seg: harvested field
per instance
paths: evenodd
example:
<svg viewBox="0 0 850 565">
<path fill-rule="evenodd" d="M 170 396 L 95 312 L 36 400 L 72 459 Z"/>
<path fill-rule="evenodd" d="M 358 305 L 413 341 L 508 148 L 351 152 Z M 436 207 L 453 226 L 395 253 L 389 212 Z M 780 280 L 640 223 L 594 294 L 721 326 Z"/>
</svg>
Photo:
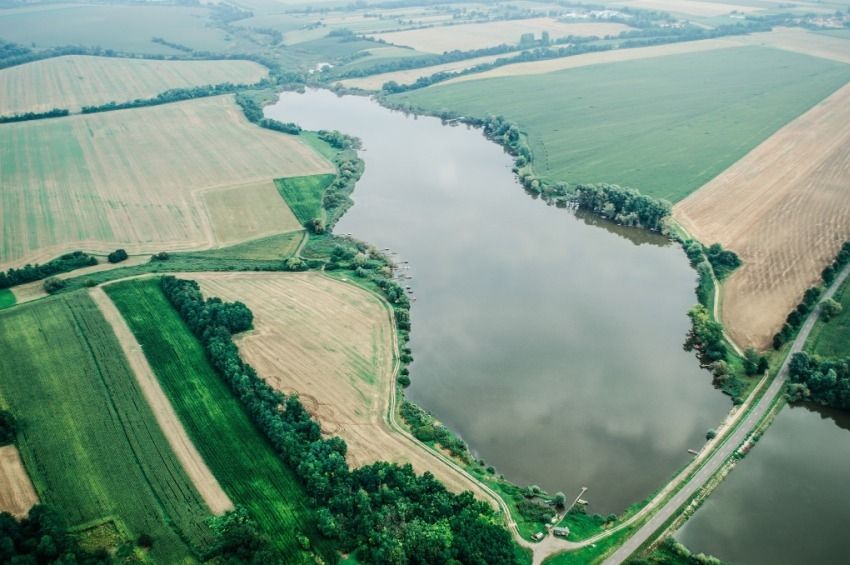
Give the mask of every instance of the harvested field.
<svg viewBox="0 0 850 565">
<path fill-rule="evenodd" d="M 481 64 L 489 63 L 501 58 L 509 57 L 513 54 L 504 54 L 472 58 L 455 62 L 414 69 L 410 69 L 385 73 L 359 78 L 349 79 L 341 81 L 342 85 L 348 88 L 360 88 L 366 90 L 380 90 L 383 84 L 390 81 L 394 81 L 402 85 L 410 84 L 422 77 L 427 77 L 439 72 L 451 72 L 463 70 Z"/>
<path fill-rule="evenodd" d="M 232 60 L 210 61 L 168 61 L 71 55 L 43 60 L 0 70 L 0 116 L 30 112 L 42 112 L 55 108 L 64 108 L 76 113 L 83 106 L 101 105 L 110 102 L 122 102 L 142 98 L 150 98 L 169 89 L 184 88 L 229 82 L 239 84 L 252 84 L 267 76 L 268 70 L 255 62 Z"/>
<path fill-rule="evenodd" d="M 3 125 L 0 140 L 0 268 L 41 261 L 75 249 L 104 253 L 123 246 L 130 254 L 220 247 L 219 236 L 229 243 L 250 239 L 274 229 L 293 229 L 291 213 L 278 203 L 270 212 L 273 185 L 260 197 L 233 199 L 234 194 L 213 196 L 209 205 L 205 192 L 252 186 L 281 177 L 335 172 L 333 165 L 298 138 L 260 128 L 248 122 L 229 95 L 143 108 Z M 238 206 L 225 212 L 239 221 L 228 220 L 217 233 L 207 209 L 220 220 L 222 204 Z"/>
<path fill-rule="evenodd" d="M 453 491 L 470 490 L 479 492 L 473 483 L 388 426 L 386 416 L 393 387 L 394 335 L 389 315 L 383 304 L 367 291 L 316 273 L 193 273 L 185 276 L 198 280 L 205 295 L 244 302 L 255 314 L 255 330 L 239 336 L 236 341 L 244 358 L 274 387 L 286 393 L 297 392 L 305 406 L 320 423 L 324 433 L 342 437 L 348 445 L 348 461 L 354 467 L 381 460 L 412 464 L 418 472 L 430 471 Z"/>
<path fill-rule="evenodd" d="M 220 245 L 225 246 L 245 241 L 247 239 L 256 239 L 284 232 L 299 230 L 303 227 L 279 193 L 273 180 L 265 180 L 246 185 L 213 190 L 203 193 L 207 207 L 216 242 Z M 253 214 L 244 214 L 244 202 L 251 202 Z"/>
<path fill-rule="evenodd" d="M 89 295 L 98 307 L 105 320 L 112 328 L 142 392 L 171 448 L 203 500 L 213 513 L 219 515 L 233 509 L 233 504 L 223 490 L 189 437 L 159 383 L 139 344 L 121 314 L 101 287 L 90 289 Z"/>
<path fill-rule="evenodd" d="M 557 71 L 594 65 L 650 58 L 676 54 L 691 53 L 738 46 L 734 40 L 727 38 L 714 39 L 628 49 L 619 49 L 546 60 L 510 64 L 480 73 L 454 78 L 438 84 L 443 85 L 481 79 L 501 77 L 544 74 Z M 366 77 L 364 81 L 376 77 Z"/>
<path fill-rule="evenodd" d="M 454 50 L 470 50 L 505 44 L 519 44 L 521 34 L 532 33 L 538 38 L 545 30 L 554 39 L 571 35 L 580 36 L 599 36 L 616 35 L 629 29 L 626 25 L 615 23 L 563 23 L 551 18 L 531 18 L 533 19 L 503 20 L 482 23 L 475 23 L 432 27 L 395 32 L 374 34 L 375 38 L 381 39 L 393 44 L 411 47 L 419 51 L 431 53 L 441 53 Z"/>
<path fill-rule="evenodd" d="M 806 289 L 819 281 L 821 271 L 834 257 L 843 242 L 850 236 L 850 85 L 847 85 L 769 138 L 735 164 L 674 208 L 674 216 L 694 237 L 707 244 L 718 242 L 739 254 L 744 263 L 723 285 L 721 314 L 728 332 L 739 345 L 766 348 L 788 314 L 798 303 Z"/>
<path fill-rule="evenodd" d="M 850 41 L 840 38 L 796 28 L 776 28 L 774 31 L 736 38 L 739 43 L 760 45 L 802 53 L 809 55 L 838 61 L 850 64 Z"/>
<path fill-rule="evenodd" d="M 694 0 L 628 0 L 615 2 L 615 5 L 624 5 L 633 8 L 648 10 L 660 11 L 693 16 L 710 17 L 725 15 L 735 11 L 742 13 L 751 13 L 759 10 L 761 8 L 737 4 L 732 4 Z"/>
<path fill-rule="evenodd" d="M 24 517 L 32 506 L 38 503 L 38 498 L 28 475 L 24 467 L 17 449 L 14 445 L 0 446 L 0 512 L 8 512 L 19 518 Z"/>
<path fill-rule="evenodd" d="M 0 401 L 17 416 L 20 426 L 16 444 L 41 502 L 60 508 L 69 526 L 75 527 L 111 519 L 119 521 L 130 540 L 145 532 L 156 540 L 149 555 L 154 563 L 180 563 L 195 556 L 193 548 L 210 542 L 209 511 L 170 447 L 133 376 L 112 329 L 86 293 L 74 293 L 39 301 L 0 312 Z"/>
</svg>

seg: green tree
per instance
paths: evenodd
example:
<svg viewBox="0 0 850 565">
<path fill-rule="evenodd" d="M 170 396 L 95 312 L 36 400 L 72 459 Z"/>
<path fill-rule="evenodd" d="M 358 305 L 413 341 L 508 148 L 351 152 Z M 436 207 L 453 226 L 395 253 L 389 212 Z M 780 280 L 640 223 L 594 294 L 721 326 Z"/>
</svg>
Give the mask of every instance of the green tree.
<svg viewBox="0 0 850 565">
<path fill-rule="evenodd" d="M 827 322 L 842 312 L 843 308 L 841 304 L 832 298 L 827 298 L 821 302 L 820 309 L 820 314 L 823 320 Z"/>
</svg>

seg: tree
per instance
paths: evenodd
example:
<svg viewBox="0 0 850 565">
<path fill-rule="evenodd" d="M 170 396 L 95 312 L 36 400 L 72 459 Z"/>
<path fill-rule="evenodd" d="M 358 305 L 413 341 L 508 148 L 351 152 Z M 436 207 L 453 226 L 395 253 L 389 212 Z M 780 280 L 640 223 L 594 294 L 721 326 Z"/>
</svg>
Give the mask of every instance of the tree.
<svg viewBox="0 0 850 565">
<path fill-rule="evenodd" d="M 757 351 L 754 348 L 750 347 L 744 351 L 744 368 L 747 375 L 753 375 L 758 372 L 760 361 L 760 357 Z"/>
<path fill-rule="evenodd" d="M 46 279 L 43 285 L 44 290 L 49 294 L 53 294 L 63 289 L 66 285 L 65 281 L 56 277 L 51 277 Z"/>
<path fill-rule="evenodd" d="M 10 444 L 15 441 L 16 433 L 16 422 L 14 416 L 9 412 L 4 410 L 0 410 L 0 446 Z"/>
<path fill-rule="evenodd" d="M 842 312 L 843 309 L 842 304 L 831 298 L 829 298 L 822 301 L 820 307 L 820 314 L 824 321 L 827 322 Z"/>
<path fill-rule="evenodd" d="M 109 263 L 118 263 L 123 261 L 127 259 L 128 255 L 124 249 L 120 248 L 108 254 L 107 259 Z"/>
<path fill-rule="evenodd" d="M 564 508 L 566 501 L 566 497 L 564 493 L 559 491 L 555 494 L 553 498 L 553 502 L 557 508 Z"/>
<path fill-rule="evenodd" d="M 706 440 L 710 440 L 716 437 L 717 436 L 717 432 L 713 429 L 709 429 L 706 433 Z"/>
</svg>

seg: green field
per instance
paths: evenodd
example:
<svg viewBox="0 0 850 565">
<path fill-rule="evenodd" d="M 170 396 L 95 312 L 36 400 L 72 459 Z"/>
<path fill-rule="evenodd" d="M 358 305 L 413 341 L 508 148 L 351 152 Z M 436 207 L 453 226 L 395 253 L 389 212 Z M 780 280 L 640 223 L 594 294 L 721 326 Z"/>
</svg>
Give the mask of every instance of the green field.
<svg viewBox="0 0 850 565">
<path fill-rule="evenodd" d="M 807 341 L 805 348 L 808 352 L 826 357 L 841 358 L 850 355 L 850 278 L 848 278 L 836 292 L 833 298 L 842 305 L 842 312 L 828 322 L 818 321 L 812 331 Z"/>
<path fill-rule="evenodd" d="M 304 230 L 299 230 L 258 239 L 219 249 L 214 249 L 196 253 L 189 253 L 177 254 L 176 257 L 193 257 L 226 260 L 273 261 L 286 259 L 295 253 L 305 234 Z"/>
<path fill-rule="evenodd" d="M 322 201 L 325 189 L 334 181 L 336 175 L 332 174 L 314 175 L 276 179 L 275 183 L 281 195 L 302 225 L 315 218 L 324 218 L 324 211 L 322 205 Z"/>
<path fill-rule="evenodd" d="M 393 102 L 407 102 L 433 111 L 450 110 L 473 116 L 502 115 L 517 123 L 530 139 L 536 173 L 546 179 L 575 183 L 604 182 L 630 186 L 652 196 L 679 201 L 734 163 L 767 137 L 850 80 L 850 66 L 800 54 L 760 47 L 744 47 L 589 66 L 541 75 L 483 79 L 421 89 L 389 97 Z"/>
<path fill-rule="evenodd" d="M 0 309 L 8 308 L 16 303 L 16 298 L 13 292 L 9 289 L 2 289 L 0 292 Z"/>
<path fill-rule="evenodd" d="M 298 549 L 296 535 L 303 532 L 314 540 L 313 520 L 306 495 L 292 472 L 285 467 L 253 425 L 229 389 L 209 365 L 202 347 L 183 322 L 159 289 L 158 278 L 120 283 L 104 287 L 127 321 L 143 348 L 152 367 L 193 442 L 227 494 L 236 505 L 245 507 L 290 562 L 306 561 L 308 555 Z"/>
<path fill-rule="evenodd" d="M 43 48 L 73 45 L 101 48 L 133 53 L 173 55 L 181 53 L 177 50 L 151 41 L 154 36 L 199 50 L 226 52 L 232 44 L 223 30 L 211 26 L 208 11 L 200 7 L 153 5 L 104 5 L 42 4 L 0 10 L 0 38 L 30 47 Z"/>
<path fill-rule="evenodd" d="M 158 563 L 177 563 L 195 560 L 191 545 L 204 546 L 209 542 L 209 531 L 205 524 L 209 512 L 173 453 L 142 394 L 111 329 L 92 300 L 83 292 L 26 304 L 0 313 L 0 404 L 8 405 L 20 422 L 19 448 L 40 499 L 60 510 L 70 526 L 77 528 L 111 519 L 130 541 L 145 532 L 155 539 L 150 557 Z"/>
</svg>

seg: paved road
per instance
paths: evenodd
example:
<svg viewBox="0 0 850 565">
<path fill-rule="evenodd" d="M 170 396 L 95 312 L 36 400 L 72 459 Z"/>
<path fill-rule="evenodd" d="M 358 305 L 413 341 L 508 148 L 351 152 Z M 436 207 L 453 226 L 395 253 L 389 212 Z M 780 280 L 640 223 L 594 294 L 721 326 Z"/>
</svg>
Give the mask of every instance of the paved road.
<svg viewBox="0 0 850 565">
<path fill-rule="evenodd" d="M 819 315 L 817 308 L 806 320 L 792 346 L 778 374 L 758 403 L 751 411 L 733 433 L 681 490 L 669 501 L 643 526 L 614 553 L 604 561 L 604 565 L 618 565 L 626 560 L 642 545 L 694 495 L 699 491 L 731 455 L 764 416 L 777 396 L 782 393 L 787 376 L 791 356 L 801 350 Z M 837 289 L 850 273 L 850 265 L 847 265 L 824 295 L 824 299 L 832 296 Z"/>
</svg>

